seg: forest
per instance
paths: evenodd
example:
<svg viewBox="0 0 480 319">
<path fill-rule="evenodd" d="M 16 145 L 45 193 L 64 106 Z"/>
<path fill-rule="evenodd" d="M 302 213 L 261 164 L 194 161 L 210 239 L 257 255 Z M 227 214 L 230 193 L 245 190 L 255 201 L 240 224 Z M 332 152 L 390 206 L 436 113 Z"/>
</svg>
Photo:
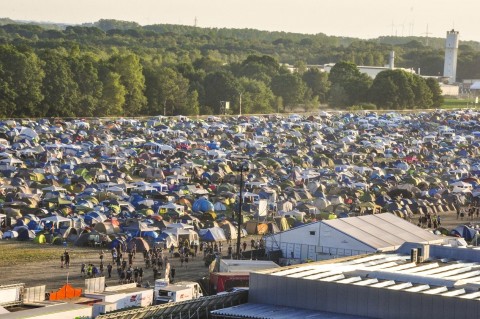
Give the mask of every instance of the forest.
<svg viewBox="0 0 480 319">
<path fill-rule="evenodd" d="M 329 36 L 319 33 L 314 35 L 246 29 L 219 29 L 174 25 L 159 25 L 141 26 L 134 22 L 111 20 L 103 20 L 87 25 L 59 25 L 18 23 L 8 19 L 0 19 L 0 118 L 29 117 L 81 117 L 222 114 L 286 112 L 295 109 L 315 110 L 321 103 L 333 108 L 350 107 L 404 109 L 439 107 L 443 103 L 437 81 L 398 70 L 384 71 L 374 80 L 359 72 L 357 65 L 383 66 L 387 63 L 389 52 L 394 49 L 396 56 L 396 66 L 421 70 L 422 74 L 437 75 L 443 73 L 444 39 L 429 39 L 410 37 L 385 37 L 367 40 Z M 480 45 L 476 42 L 460 42 L 457 76 L 459 80 L 480 78 Z M 314 66 L 326 63 L 337 63 L 329 75 Z M 295 66 L 294 73 L 287 68 L 286 63 Z M 225 110 L 225 101 L 230 101 L 230 110 Z"/>
</svg>

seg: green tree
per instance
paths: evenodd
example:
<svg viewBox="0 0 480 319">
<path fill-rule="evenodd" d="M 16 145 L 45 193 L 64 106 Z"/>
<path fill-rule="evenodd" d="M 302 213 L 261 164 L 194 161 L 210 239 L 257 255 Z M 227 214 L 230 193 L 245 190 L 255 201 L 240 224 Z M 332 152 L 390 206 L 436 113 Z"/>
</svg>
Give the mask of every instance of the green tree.
<svg viewBox="0 0 480 319">
<path fill-rule="evenodd" d="M 333 106 L 349 106 L 365 102 L 367 101 L 367 95 L 369 87 L 372 83 L 372 79 L 366 74 L 362 74 L 354 63 L 348 62 L 339 62 L 334 65 L 331 70 L 329 76 L 329 81 L 331 82 L 332 88 L 330 95 L 330 104 Z M 335 96 L 335 94 L 340 94 L 340 96 Z M 337 104 L 343 102 L 346 104 Z M 333 90 L 334 86 L 336 90 Z"/>
<path fill-rule="evenodd" d="M 122 116 L 124 113 L 124 106 L 126 99 L 127 90 L 121 82 L 121 76 L 114 72 L 107 71 L 102 80 L 103 86 L 102 96 L 99 104 L 94 113 L 97 116 Z"/>
<path fill-rule="evenodd" d="M 143 74 L 143 69 L 138 56 L 132 53 L 119 55 L 118 54 L 111 57 L 109 63 L 112 71 L 120 75 L 120 81 L 126 90 L 125 103 L 123 108 L 125 116 L 138 116 L 147 104 L 147 99 L 144 94 L 145 88 L 145 78 Z"/>
<path fill-rule="evenodd" d="M 68 57 L 64 51 L 55 49 L 53 50 L 46 50 L 42 52 L 41 57 L 45 64 L 44 68 L 45 76 L 43 80 L 43 90 L 44 98 L 41 104 L 42 110 L 42 115 L 51 117 L 56 116 L 70 117 L 77 116 L 79 111 L 78 106 L 80 94 L 78 85 L 74 78 L 74 75 L 70 67 L 70 62 Z"/>
<path fill-rule="evenodd" d="M 369 91 L 370 101 L 380 107 L 399 108 L 430 108 L 433 104 L 433 94 L 432 90 L 425 80 L 419 76 L 399 69 L 395 70 L 387 70 L 379 73 L 375 79 Z"/>
<path fill-rule="evenodd" d="M 432 96 L 432 92 L 429 87 L 426 83 L 425 79 L 417 75 L 413 74 L 409 74 L 409 77 L 413 93 L 414 93 L 414 107 L 419 108 L 429 108 L 433 105 Z"/>
<path fill-rule="evenodd" d="M 205 105 L 211 108 L 214 114 L 220 114 L 223 112 L 222 107 L 222 101 L 229 101 L 232 107 L 235 100 L 236 102 L 239 95 L 239 91 L 238 90 L 239 86 L 237 81 L 230 72 L 221 71 L 223 72 L 217 72 L 211 73 L 206 76 L 204 81 L 205 95 Z"/>
<path fill-rule="evenodd" d="M 0 117 L 13 117 L 40 116 L 42 113 L 39 106 L 44 97 L 41 90 L 42 82 L 45 75 L 42 68 L 42 63 L 36 54 L 30 51 L 20 51 L 10 45 L 2 45 L 0 48 Z"/>
<path fill-rule="evenodd" d="M 241 98 L 242 114 L 251 114 L 260 113 L 264 114 L 273 112 L 274 98 L 274 94 L 270 89 L 264 82 L 244 77 L 239 79 L 240 92 L 238 99 Z M 236 105 L 235 112 L 239 113 L 240 100 L 239 102 L 234 104 Z"/>
<path fill-rule="evenodd" d="M 193 93 L 189 92 L 189 81 L 185 78 L 175 69 L 162 67 L 156 67 L 158 68 L 146 69 L 146 82 L 147 86 L 146 95 L 148 99 L 148 103 L 149 107 L 146 113 L 154 115 L 160 114 L 171 115 L 175 115 L 179 114 L 184 115 L 194 115 L 198 114 L 198 101 L 194 101 L 193 97 L 198 97 L 198 93 Z"/>
<path fill-rule="evenodd" d="M 328 94 L 330 87 L 330 83 L 328 80 L 328 75 L 326 72 L 322 72 L 317 68 L 311 68 L 303 74 L 302 78 L 306 85 L 311 91 L 313 96 L 317 96 L 319 101 L 324 104 L 327 100 Z"/>
<path fill-rule="evenodd" d="M 230 69 L 235 76 L 239 78 L 242 77 L 246 77 L 251 79 L 258 80 L 270 85 L 271 78 L 279 73 L 280 67 L 279 63 L 272 57 L 264 55 L 262 56 L 254 55 L 250 55 L 241 63 L 233 63 L 229 65 Z"/>
<path fill-rule="evenodd" d="M 436 80 L 432 78 L 427 78 L 426 83 L 430 90 L 432 94 L 432 107 L 436 108 L 440 108 L 443 104 L 444 102 L 444 98 L 439 84 Z"/>
<path fill-rule="evenodd" d="M 276 76 L 272 78 L 271 89 L 275 95 L 282 97 L 283 101 L 284 108 L 288 107 L 293 108 L 303 101 L 303 99 L 306 87 L 299 74 L 285 73 Z"/>
<path fill-rule="evenodd" d="M 82 56 L 80 57 L 73 57 L 71 60 L 71 69 L 73 74 L 73 78 L 78 86 L 79 94 L 77 116 L 93 116 L 100 100 L 102 96 L 103 85 L 99 78 L 98 73 L 97 64 L 91 56 Z"/>
</svg>

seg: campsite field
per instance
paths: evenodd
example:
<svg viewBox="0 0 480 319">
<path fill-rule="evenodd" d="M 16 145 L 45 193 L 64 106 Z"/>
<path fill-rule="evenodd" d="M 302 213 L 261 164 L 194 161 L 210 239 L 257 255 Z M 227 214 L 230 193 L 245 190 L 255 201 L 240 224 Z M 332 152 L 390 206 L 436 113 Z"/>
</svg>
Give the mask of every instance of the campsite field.
<svg viewBox="0 0 480 319">
<path fill-rule="evenodd" d="M 25 283 L 28 288 L 39 285 L 46 285 L 46 291 L 54 291 L 62 286 L 67 281 L 75 287 L 84 288 L 84 279 L 80 274 L 81 263 L 99 265 L 99 258 L 100 248 L 77 247 L 73 246 L 66 247 L 71 256 L 71 265 L 69 269 L 60 268 L 60 256 L 65 250 L 63 246 L 40 245 L 29 242 L 21 242 L 9 240 L 0 240 L 0 269 L 2 273 L 0 284 Z M 188 280 L 196 280 L 208 275 L 208 269 L 205 265 L 202 253 L 198 257 L 189 259 L 188 268 L 181 267 L 179 258 L 172 258 L 171 263 L 176 269 L 175 281 Z M 443 228 L 452 229 L 457 225 L 467 223 L 480 224 L 480 220 L 475 219 L 471 221 L 466 218 L 462 221 L 456 219 L 456 213 L 441 213 Z M 106 278 L 106 283 L 110 286 L 118 284 L 118 277 L 115 266 L 111 278 Z M 151 269 L 145 269 L 144 282 L 153 283 L 153 273 Z M 144 267 L 142 256 L 138 256 L 134 262 L 134 266 Z M 106 251 L 105 258 L 106 265 L 111 261 L 110 253 Z M 248 243 L 250 238 L 245 239 Z"/>
</svg>

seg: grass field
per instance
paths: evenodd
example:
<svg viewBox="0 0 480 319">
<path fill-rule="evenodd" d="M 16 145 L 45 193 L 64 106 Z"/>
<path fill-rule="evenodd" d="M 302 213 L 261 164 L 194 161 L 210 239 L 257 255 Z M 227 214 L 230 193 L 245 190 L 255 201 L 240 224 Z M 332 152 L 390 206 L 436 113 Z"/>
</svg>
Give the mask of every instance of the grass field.
<svg viewBox="0 0 480 319">
<path fill-rule="evenodd" d="M 445 99 L 445 100 L 442 106 L 442 109 L 448 109 L 467 108 L 473 108 L 475 107 L 473 99 L 456 99 L 450 98 L 452 99 Z"/>
<path fill-rule="evenodd" d="M 41 262 L 47 260 L 60 260 L 60 257 L 66 249 L 62 246 L 55 246 L 47 244 L 41 245 L 30 242 L 7 241 L 3 241 L 0 247 L 1 256 L 0 261 L 0 267 L 2 267 L 26 264 L 24 263 Z M 91 251 L 91 249 L 78 247 L 67 247 L 68 251 L 72 258 L 74 258 Z"/>
</svg>

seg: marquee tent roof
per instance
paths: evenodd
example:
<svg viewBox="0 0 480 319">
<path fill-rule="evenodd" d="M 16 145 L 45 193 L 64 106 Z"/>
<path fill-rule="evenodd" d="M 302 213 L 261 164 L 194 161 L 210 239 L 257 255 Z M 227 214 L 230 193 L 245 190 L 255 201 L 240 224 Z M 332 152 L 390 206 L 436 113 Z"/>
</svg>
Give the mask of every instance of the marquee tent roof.
<svg viewBox="0 0 480 319">
<path fill-rule="evenodd" d="M 399 247 L 406 242 L 427 243 L 431 244 L 444 242 L 442 238 L 390 213 L 382 213 L 384 214 L 365 215 L 365 216 L 327 220 L 321 222 L 360 241 L 373 248 L 379 251 L 386 249 L 391 250 L 392 248 Z"/>
</svg>

